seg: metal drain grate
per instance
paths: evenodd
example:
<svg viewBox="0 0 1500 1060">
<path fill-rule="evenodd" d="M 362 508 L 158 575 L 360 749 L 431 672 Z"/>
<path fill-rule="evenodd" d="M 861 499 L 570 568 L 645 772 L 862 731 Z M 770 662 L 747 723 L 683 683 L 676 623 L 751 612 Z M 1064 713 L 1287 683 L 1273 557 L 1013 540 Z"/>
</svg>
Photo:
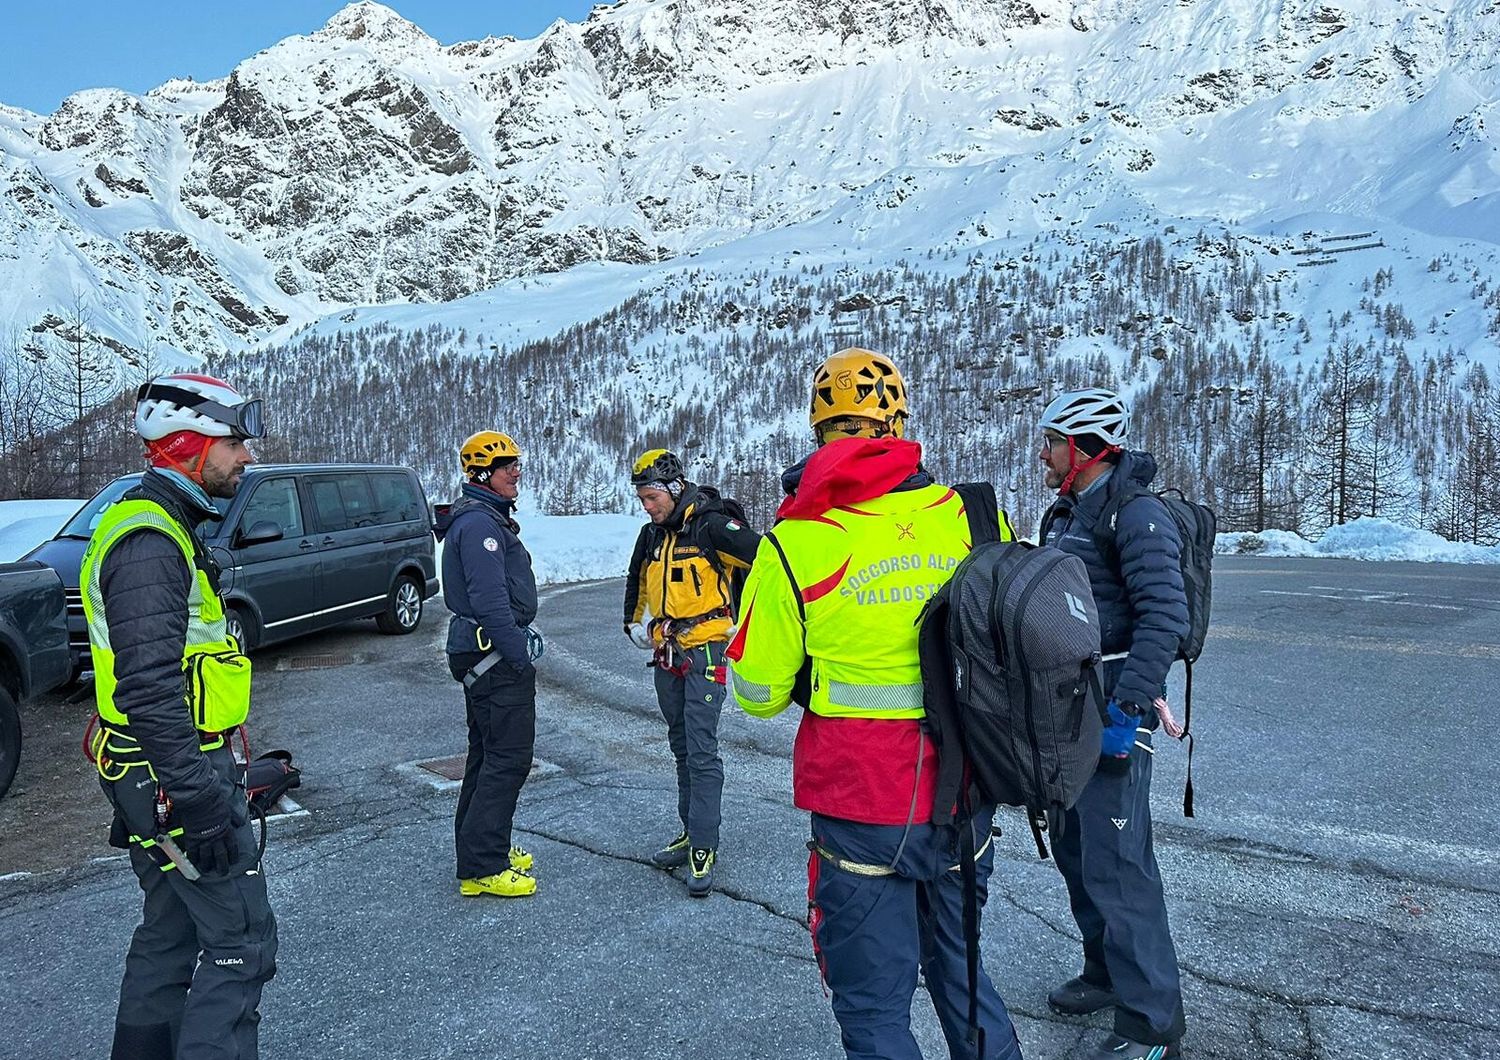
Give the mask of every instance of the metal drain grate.
<svg viewBox="0 0 1500 1060">
<path fill-rule="evenodd" d="M 351 665 L 359 661 L 357 656 L 345 653 L 324 653 L 298 656 L 285 656 L 278 659 L 274 669 L 278 671 L 304 670 L 338 668 Z"/>
<path fill-rule="evenodd" d="M 425 761 L 417 764 L 423 769 L 449 780 L 461 782 L 466 764 L 466 754 L 459 754 L 450 757 Z"/>
<path fill-rule="evenodd" d="M 440 790 L 450 790 L 457 787 L 462 781 L 467 757 L 464 752 L 456 755 L 401 764 L 397 768 L 409 775 L 418 776 Z M 534 779 L 562 773 L 561 767 L 554 763 L 534 757 L 528 779 Z"/>
</svg>

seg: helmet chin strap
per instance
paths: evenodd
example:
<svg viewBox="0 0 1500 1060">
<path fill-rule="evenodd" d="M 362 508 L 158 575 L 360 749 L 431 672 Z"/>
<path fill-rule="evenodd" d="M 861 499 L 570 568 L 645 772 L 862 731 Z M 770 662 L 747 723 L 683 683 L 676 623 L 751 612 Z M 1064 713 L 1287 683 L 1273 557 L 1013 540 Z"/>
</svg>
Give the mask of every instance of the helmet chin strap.
<svg viewBox="0 0 1500 1060">
<path fill-rule="evenodd" d="M 1121 446 L 1108 445 L 1081 465 L 1076 463 L 1077 452 L 1075 438 L 1067 435 L 1069 450 L 1069 471 L 1063 480 L 1058 491 L 1060 495 L 1067 495 L 1074 481 L 1079 474 L 1096 464 L 1109 454 L 1121 451 Z"/>
<path fill-rule="evenodd" d="M 180 461 L 164 448 L 159 447 L 156 441 L 147 441 L 147 458 L 154 466 L 170 468 L 184 475 L 199 486 L 204 485 L 202 471 L 206 464 L 207 455 L 216 439 L 210 436 L 202 436 L 203 443 L 196 460 L 195 466 L 191 467 Z"/>
</svg>

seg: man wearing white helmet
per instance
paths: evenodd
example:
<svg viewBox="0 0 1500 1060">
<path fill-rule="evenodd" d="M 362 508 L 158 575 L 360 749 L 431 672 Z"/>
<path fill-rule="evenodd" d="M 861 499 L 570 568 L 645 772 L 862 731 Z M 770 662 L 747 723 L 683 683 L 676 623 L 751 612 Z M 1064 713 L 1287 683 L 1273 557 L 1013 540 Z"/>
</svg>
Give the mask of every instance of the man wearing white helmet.
<svg viewBox="0 0 1500 1060">
<path fill-rule="evenodd" d="M 114 1060 L 256 1057 L 261 990 L 274 974 L 277 934 L 242 785 L 228 739 L 249 713 L 250 664 L 226 632 L 216 566 L 195 533 L 203 520 L 219 518 L 210 498 L 232 496 L 253 457 L 244 443 L 263 434 L 261 406 L 213 377 L 182 373 L 153 380 L 137 392 L 136 426 L 150 464 L 140 483 L 104 512 L 82 559 L 81 586 L 91 645 L 98 726 L 90 747 L 114 814 L 110 842 L 126 849 L 144 894 L 143 915 L 127 954 L 111 1053 Z"/>
<path fill-rule="evenodd" d="M 1158 1060 L 1175 1056 L 1185 1027 L 1178 968 L 1152 843 L 1149 793 L 1157 701 L 1164 696 L 1166 676 L 1188 627 L 1188 611 L 1179 562 L 1180 542 L 1175 522 L 1149 487 L 1157 468 L 1152 454 L 1125 449 L 1131 419 L 1127 403 L 1113 391 L 1095 388 L 1061 394 L 1043 411 L 1039 454 L 1047 485 L 1060 493 L 1041 521 L 1040 540 L 1082 558 L 1087 567 L 1100 619 L 1108 713 L 1113 723 L 1104 730 L 1099 768 L 1053 841 L 1053 853 L 1068 888 L 1072 910 L 1083 937 L 1083 973 L 1049 993 L 1049 1005 L 1060 1014 L 1079 1015 L 1114 1006 L 1114 1031 L 1090 1057 Z M 1118 508 L 1113 528 L 1102 525 L 1105 506 Z M 1095 529 L 1114 546 L 1104 550 Z"/>
</svg>

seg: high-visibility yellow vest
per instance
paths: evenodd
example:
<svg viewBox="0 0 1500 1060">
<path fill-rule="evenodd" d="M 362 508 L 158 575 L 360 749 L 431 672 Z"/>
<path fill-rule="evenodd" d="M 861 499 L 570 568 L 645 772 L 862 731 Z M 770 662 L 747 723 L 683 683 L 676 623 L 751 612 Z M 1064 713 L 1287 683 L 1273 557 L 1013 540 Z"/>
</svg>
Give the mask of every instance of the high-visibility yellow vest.
<svg viewBox="0 0 1500 1060">
<path fill-rule="evenodd" d="M 740 630 L 734 644 L 742 656 L 731 668 L 733 692 L 739 705 L 754 716 L 770 716 L 787 707 L 793 681 L 804 658 L 812 659 L 810 711 L 828 717 L 915 719 L 924 716 L 916 621 L 925 603 L 939 590 L 971 548 L 970 531 L 962 499 L 948 486 L 934 484 L 834 508 L 813 519 L 784 519 L 761 544 L 743 595 Z M 1014 538 L 1003 511 L 996 515 L 1004 541 Z M 779 541 L 786 563 L 775 550 Z"/>
<path fill-rule="evenodd" d="M 83 556 L 80 579 L 83 607 L 88 626 L 98 713 L 106 725 L 126 728 L 130 720 L 113 703 L 117 678 L 100 580 L 103 564 L 111 549 L 130 533 L 147 531 L 163 533 L 179 547 L 192 575 L 187 603 L 187 632 L 184 645 L 184 707 L 191 714 L 196 728 L 204 732 L 220 732 L 242 725 L 249 711 L 251 664 L 227 634 L 223 606 L 206 573 L 197 567 L 191 534 L 160 505 L 147 499 L 121 500 L 104 512 Z"/>
</svg>

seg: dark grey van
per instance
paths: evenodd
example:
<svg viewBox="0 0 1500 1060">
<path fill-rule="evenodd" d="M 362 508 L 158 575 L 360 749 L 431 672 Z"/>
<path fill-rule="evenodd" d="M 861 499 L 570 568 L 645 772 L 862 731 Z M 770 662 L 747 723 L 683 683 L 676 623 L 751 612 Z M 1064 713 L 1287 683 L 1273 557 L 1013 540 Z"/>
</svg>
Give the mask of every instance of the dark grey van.
<svg viewBox="0 0 1500 1060">
<path fill-rule="evenodd" d="M 382 633 L 403 634 L 417 630 L 425 602 L 439 591 L 429 505 L 415 472 L 408 468 L 376 465 L 254 465 L 246 469 L 234 498 L 216 501 L 225 518 L 204 523 L 199 534 L 224 571 L 221 580 L 230 628 L 248 650 L 355 619 L 374 617 Z M 26 556 L 52 566 L 61 576 L 68 598 L 70 639 L 77 674 L 91 667 L 79 585 L 81 561 L 86 544 L 102 513 L 140 480 L 138 474 L 115 479 L 79 510 L 53 540 L 44 543 Z"/>
</svg>

